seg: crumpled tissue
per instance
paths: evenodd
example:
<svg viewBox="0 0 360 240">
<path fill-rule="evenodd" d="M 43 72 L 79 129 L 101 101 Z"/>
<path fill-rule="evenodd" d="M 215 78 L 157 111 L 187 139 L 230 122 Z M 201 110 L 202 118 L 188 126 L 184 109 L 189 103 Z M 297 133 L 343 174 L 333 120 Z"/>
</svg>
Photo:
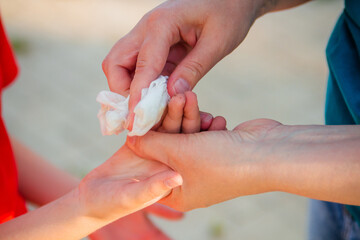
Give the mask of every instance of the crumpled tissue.
<svg viewBox="0 0 360 240">
<path fill-rule="evenodd" d="M 170 99 L 170 97 L 167 91 L 167 76 L 161 76 L 152 82 L 149 87 L 142 89 L 141 95 L 141 99 L 134 109 L 135 116 L 132 131 L 128 132 L 128 136 L 144 136 L 153 126 L 159 122 Z M 101 104 L 101 108 L 97 116 L 98 116 L 100 123 L 101 131 L 103 135 L 107 135 L 118 134 L 124 130 L 125 130 L 128 123 L 127 119 L 129 112 L 128 106 L 129 98 L 113 92 L 104 90 L 99 93 L 95 100 Z"/>
</svg>

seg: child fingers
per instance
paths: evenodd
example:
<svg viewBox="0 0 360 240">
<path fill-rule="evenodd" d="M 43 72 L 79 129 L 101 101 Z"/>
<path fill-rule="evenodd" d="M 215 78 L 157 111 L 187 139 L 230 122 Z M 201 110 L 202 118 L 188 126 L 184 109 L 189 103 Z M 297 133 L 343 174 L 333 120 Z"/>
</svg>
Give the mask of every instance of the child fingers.
<svg viewBox="0 0 360 240">
<path fill-rule="evenodd" d="M 133 184 L 132 191 L 127 193 L 129 198 L 127 199 L 133 199 L 137 206 L 134 208 L 139 208 L 135 210 L 137 210 L 151 205 L 159 200 L 169 194 L 172 189 L 181 185 L 183 181 L 181 176 L 177 173 L 173 171 L 168 170 L 157 174 L 147 179 Z"/>
<path fill-rule="evenodd" d="M 183 94 L 179 94 L 171 98 L 168 105 L 168 110 L 166 115 L 163 121 L 161 129 L 162 132 L 173 133 L 178 133 L 181 131 L 181 127 L 184 109 L 185 103 L 185 95 Z"/>
<path fill-rule="evenodd" d="M 209 113 L 205 112 L 201 112 L 200 110 L 201 127 L 201 131 L 207 131 L 211 125 L 211 124 L 213 120 L 213 116 Z"/>
<path fill-rule="evenodd" d="M 222 116 L 218 116 L 213 119 L 211 124 L 208 130 L 209 131 L 226 130 L 226 122 L 225 118 L 221 117 Z"/>
<path fill-rule="evenodd" d="M 201 123 L 200 113 L 196 94 L 190 91 L 186 92 L 185 93 L 186 101 L 184 109 L 184 115 L 182 123 L 182 132 L 185 133 L 193 133 L 198 132 L 200 131 Z"/>
</svg>

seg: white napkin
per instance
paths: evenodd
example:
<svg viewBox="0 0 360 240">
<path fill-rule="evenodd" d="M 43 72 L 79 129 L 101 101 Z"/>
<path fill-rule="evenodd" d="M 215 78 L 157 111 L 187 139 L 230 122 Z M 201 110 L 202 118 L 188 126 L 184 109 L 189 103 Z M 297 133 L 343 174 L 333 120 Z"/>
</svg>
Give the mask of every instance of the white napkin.
<svg viewBox="0 0 360 240">
<path fill-rule="evenodd" d="M 128 133 L 128 136 L 140 136 L 144 135 L 155 125 L 159 122 L 170 98 L 167 91 L 167 76 L 161 76 L 149 84 L 149 88 L 142 89 L 141 98 L 140 102 L 136 106 L 134 110 L 135 116 L 132 131 Z M 107 135 L 118 134 L 124 130 L 128 124 L 127 117 L 129 112 L 128 108 L 129 96 L 127 98 L 119 94 L 108 91 L 101 91 L 95 100 L 101 104 L 101 108 L 97 116 L 98 116 L 100 123 L 101 131 L 103 135 Z"/>
</svg>

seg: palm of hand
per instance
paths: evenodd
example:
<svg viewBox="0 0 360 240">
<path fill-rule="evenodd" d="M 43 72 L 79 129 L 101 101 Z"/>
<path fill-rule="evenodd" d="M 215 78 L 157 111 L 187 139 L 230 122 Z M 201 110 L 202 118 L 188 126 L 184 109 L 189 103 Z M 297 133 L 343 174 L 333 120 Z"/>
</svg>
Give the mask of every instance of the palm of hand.
<svg viewBox="0 0 360 240">
<path fill-rule="evenodd" d="M 159 162 L 149 160 L 145 160 L 137 156 L 125 145 L 121 149 L 116 152 L 109 160 L 88 174 L 84 179 L 83 184 L 80 185 L 79 189 L 87 194 L 82 199 L 88 207 L 88 209 L 93 209 L 90 216 L 96 216 L 100 218 L 105 218 L 116 219 L 120 216 L 126 215 L 151 204 L 149 203 L 139 206 L 138 207 L 140 200 L 138 195 L 137 188 L 144 187 L 139 185 L 140 182 L 146 182 L 146 180 L 155 175 L 160 173 L 169 171 L 169 167 Z M 111 216 L 104 216 L 103 213 L 108 213 L 112 212 Z M 161 196 L 154 196 L 154 198 L 159 197 L 163 197 Z"/>
</svg>

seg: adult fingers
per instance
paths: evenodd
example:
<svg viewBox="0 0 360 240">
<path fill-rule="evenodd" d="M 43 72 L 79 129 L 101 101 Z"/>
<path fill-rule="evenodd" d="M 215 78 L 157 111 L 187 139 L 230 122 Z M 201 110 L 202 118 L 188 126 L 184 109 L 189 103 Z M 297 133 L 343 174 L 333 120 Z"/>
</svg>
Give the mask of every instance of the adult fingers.
<svg viewBox="0 0 360 240">
<path fill-rule="evenodd" d="M 173 43 L 172 35 L 171 37 L 166 30 L 161 31 L 163 32 L 156 31 L 157 34 L 150 35 L 146 38 L 141 47 L 138 55 L 134 77 L 130 87 L 129 112 L 129 118 L 128 120 L 129 124 L 128 128 L 132 130 L 134 115 L 133 111 L 136 105 L 141 99 L 141 90 L 149 86 L 151 82 L 157 78 L 160 74 L 164 68 L 169 52 L 170 47 Z"/>
<path fill-rule="evenodd" d="M 184 59 L 176 68 L 169 78 L 168 86 L 168 90 L 170 95 L 171 96 L 191 90 L 202 77 L 219 61 L 227 54 L 223 41 L 222 36 L 214 29 L 208 27 L 203 29 L 202 35 L 200 37 L 194 48 L 188 54 Z"/>
<path fill-rule="evenodd" d="M 170 48 L 169 54 L 164 68 L 161 74 L 161 75 L 170 76 L 175 69 L 178 64 L 184 59 L 186 55 L 189 51 L 189 46 L 188 46 L 184 43 L 177 43 Z"/>
<path fill-rule="evenodd" d="M 117 42 L 103 61 L 102 66 L 103 71 L 106 76 L 110 90 L 125 96 L 129 95 L 130 86 L 133 72 L 135 68 L 137 57 L 138 51 L 141 45 L 138 40 L 134 40 L 132 36 L 126 36 Z"/>
<path fill-rule="evenodd" d="M 110 91 L 115 92 L 124 96 L 128 95 L 130 90 L 131 78 L 129 71 L 129 70 L 124 67 L 119 65 L 114 65 L 116 66 L 113 66 L 108 69 L 107 78 L 108 83 L 110 90 Z"/>
<path fill-rule="evenodd" d="M 184 213 L 181 212 L 173 209 L 167 206 L 157 203 L 150 206 L 145 209 L 147 213 L 150 213 L 159 217 L 161 217 L 170 220 L 178 220 L 184 217 Z"/>
<path fill-rule="evenodd" d="M 201 123 L 200 113 L 196 94 L 190 91 L 186 92 L 185 93 L 186 101 L 184 109 L 184 115 L 182 125 L 182 132 L 185 133 L 193 133 L 198 132 L 200 131 Z"/>
</svg>

